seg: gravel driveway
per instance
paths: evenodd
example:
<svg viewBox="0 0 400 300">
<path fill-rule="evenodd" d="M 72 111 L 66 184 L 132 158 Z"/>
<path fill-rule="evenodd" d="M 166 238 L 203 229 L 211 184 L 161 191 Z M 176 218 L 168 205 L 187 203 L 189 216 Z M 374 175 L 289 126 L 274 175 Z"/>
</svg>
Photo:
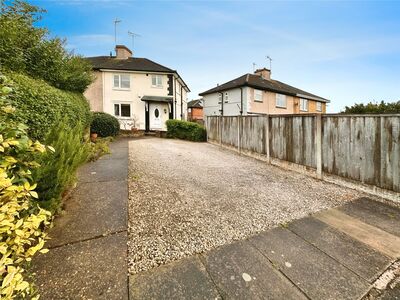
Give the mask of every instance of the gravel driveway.
<svg viewBox="0 0 400 300">
<path fill-rule="evenodd" d="M 129 210 L 129 269 L 131 273 L 136 273 L 195 253 L 199 253 L 236 240 L 248 237 L 278 224 L 302 217 L 310 213 L 338 205 L 361 195 L 361 193 L 314 179 L 298 173 L 287 171 L 206 143 L 195 143 L 176 140 L 153 138 L 145 138 L 130 141 Z"/>
</svg>

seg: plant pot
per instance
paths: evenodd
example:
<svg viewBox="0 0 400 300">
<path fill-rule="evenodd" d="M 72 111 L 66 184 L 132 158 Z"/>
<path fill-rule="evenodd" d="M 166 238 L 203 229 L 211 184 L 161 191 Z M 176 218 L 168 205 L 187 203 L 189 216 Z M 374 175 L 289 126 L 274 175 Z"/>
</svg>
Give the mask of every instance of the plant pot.
<svg viewBox="0 0 400 300">
<path fill-rule="evenodd" d="M 138 132 L 138 128 L 134 127 L 130 130 L 132 130 L 132 134 L 133 132 L 134 134 Z"/>
<path fill-rule="evenodd" d="M 98 134 L 96 133 L 91 133 L 90 136 L 91 141 L 94 142 L 96 141 Z"/>
</svg>

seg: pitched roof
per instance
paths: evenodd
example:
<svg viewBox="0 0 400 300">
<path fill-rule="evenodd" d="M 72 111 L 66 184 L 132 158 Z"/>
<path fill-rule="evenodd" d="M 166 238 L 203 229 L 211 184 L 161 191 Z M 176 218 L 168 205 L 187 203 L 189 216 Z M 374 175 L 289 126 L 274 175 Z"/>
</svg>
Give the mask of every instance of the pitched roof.
<svg viewBox="0 0 400 300">
<path fill-rule="evenodd" d="M 202 96 L 213 93 L 225 91 L 230 89 L 235 88 L 246 86 L 252 87 L 258 89 L 270 91 L 287 95 L 294 96 L 316 100 L 323 102 L 330 102 L 329 100 L 294 87 L 279 81 L 270 79 L 271 80 L 263 79 L 260 75 L 252 74 L 244 74 L 244 75 L 220 85 L 216 87 L 201 93 L 198 95 Z"/>
<path fill-rule="evenodd" d="M 188 102 L 187 105 L 188 108 L 203 108 L 202 101 L 202 99 L 196 99 L 198 100 L 193 100 Z"/>
<path fill-rule="evenodd" d="M 118 59 L 114 56 L 98 56 L 94 57 L 85 57 L 93 66 L 94 70 L 106 69 L 112 70 L 131 71 L 135 71 L 169 73 L 175 73 L 180 79 L 188 91 L 190 91 L 187 85 L 180 76 L 177 71 L 164 66 L 146 58 L 132 57 L 125 59 Z"/>
<path fill-rule="evenodd" d="M 146 58 L 130 57 L 126 59 L 118 59 L 113 56 L 99 56 L 95 57 L 87 57 L 86 59 L 92 63 L 94 69 L 107 69 L 120 70 L 139 71 L 160 72 L 175 73 L 176 71 L 161 65 L 157 63 Z"/>
</svg>

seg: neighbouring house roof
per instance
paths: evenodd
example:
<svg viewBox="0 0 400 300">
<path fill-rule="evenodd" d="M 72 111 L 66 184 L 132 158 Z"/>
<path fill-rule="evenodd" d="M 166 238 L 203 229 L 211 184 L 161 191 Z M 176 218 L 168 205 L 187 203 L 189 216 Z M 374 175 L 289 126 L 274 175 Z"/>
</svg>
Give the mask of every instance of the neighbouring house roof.
<svg viewBox="0 0 400 300">
<path fill-rule="evenodd" d="M 171 102 L 173 101 L 173 97 L 169 97 L 155 96 L 148 96 L 146 95 L 141 98 L 142 101 L 160 102 Z"/>
<path fill-rule="evenodd" d="M 164 66 L 146 58 L 132 57 L 125 59 L 118 59 L 114 56 L 98 56 L 96 57 L 89 57 L 85 58 L 93 65 L 93 70 L 99 70 L 103 69 L 108 70 L 135 71 L 162 73 L 172 73 L 177 75 L 180 79 L 189 93 L 190 90 L 187 85 L 180 76 L 177 71 Z"/>
<path fill-rule="evenodd" d="M 233 80 L 227 82 L 216 87 L 201 93 L 198 95 L 202 96 L 213 93 L 225 91 L 233 88 L 237 88 L 247 86 L 262 90 L 265 90 L 277 93 L 304 98 L 308 99 L 315 100 L 322 102 L 330 102 L 330 100 L 321 97 L 302 90 L 273 79 L 268 80 L 263 78 L 259 75 L 255 74 L 245 74 Z"/>
<path fill-rule="evenodd" d="M 187 105 L 188 108 L 203 108 L 202 99 L 196 99 L 198 100 L 193 100 L 188 102 Z"/>
</svg>

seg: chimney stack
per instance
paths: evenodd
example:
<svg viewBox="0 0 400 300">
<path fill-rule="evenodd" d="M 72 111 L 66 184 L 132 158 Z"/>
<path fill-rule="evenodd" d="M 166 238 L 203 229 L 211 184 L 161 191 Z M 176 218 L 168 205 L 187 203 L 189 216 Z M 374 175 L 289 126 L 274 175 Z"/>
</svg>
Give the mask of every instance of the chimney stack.
<svg viewBox="0 0 400 300">
<path fill-rule="evenodd" d="M 130 49 L 123 45 L 116 45 L 115 49 L 116 53 L 116 58 L 119 59 L 127 59 L 133 55 L 132 51 Z"/>
<path fill-rule="evenodd" d="M 258 69 L 253 73 L 260 76 L 264 79 L 266 80 L 270 80 L 271 78 L 271 72 L 270 70 L 266 68 L 261 68 L 263 69 Z"/>
</svg>

